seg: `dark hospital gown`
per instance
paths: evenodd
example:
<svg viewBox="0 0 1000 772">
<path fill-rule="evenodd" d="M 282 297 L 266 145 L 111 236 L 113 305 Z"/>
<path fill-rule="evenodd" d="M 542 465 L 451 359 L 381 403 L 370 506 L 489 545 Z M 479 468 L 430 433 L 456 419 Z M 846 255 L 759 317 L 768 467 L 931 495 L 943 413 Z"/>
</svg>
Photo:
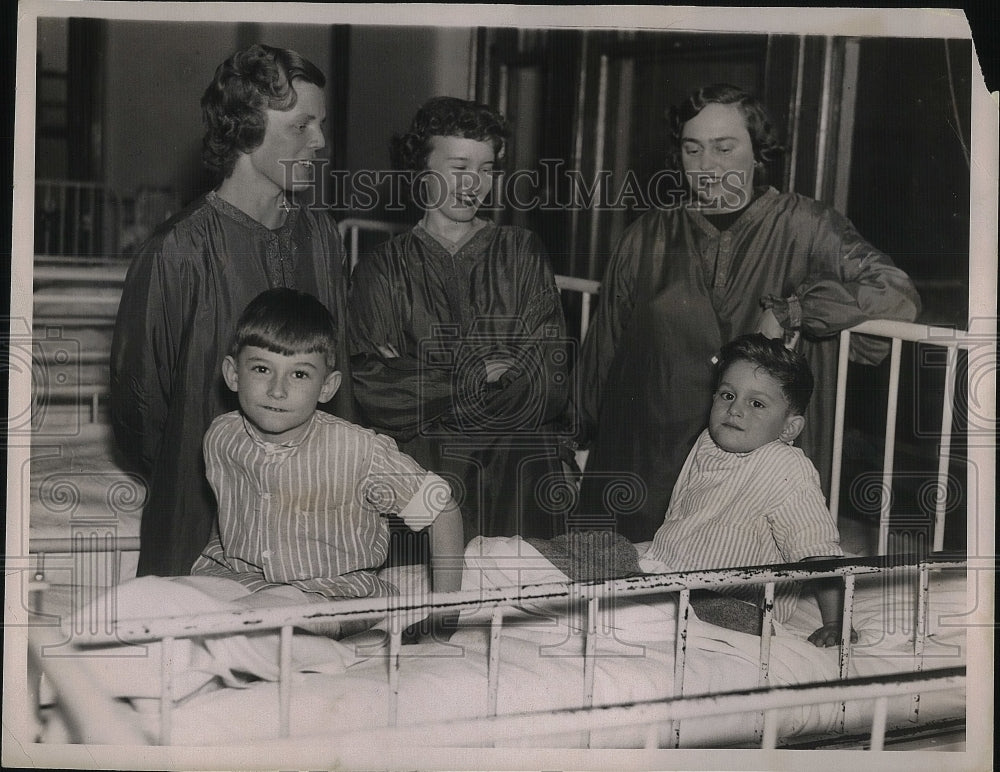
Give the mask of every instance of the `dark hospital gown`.
<svg viewBox="0 0 1000 772">
<path fill-rule="evenodd" d="M 565 410 L 568 383 L 564 320 L 552 270 L 540 240 L 528 230 L 486 223 L 453 255 L 420 226 L 385 243 L 360 262 L 352 277 L 350 301 L 352 368 L 361 422 L 396 439 L 401 449 L 448 480 L 462 510 L 466 541 L 477 535 L 506 536 L 517 534 L 548 537 L 561 528 L 567 500 L 558 453 L 557 420 Z M 495 383 L 487 383 L 484 361 L 496 358 L 513 360 L 515 366 Z"/>
<path fill-rule="evenodd" d="M 221 378 L 221 363 L 228 351 L 238 316 L 252 299 L 269 287 L 288 286 L 315 294 L 329 309 L 345 332 L 346 284 L 343 246 L 334 221 L 328 214 L 292 207 L 281 227 L 271 231 L 212 192 L 158 228 L 130 265 L 120 305 L 112 347 L 111 378 L 111 409 L 116 438 L 123 451 L 147 476 L 148 496 L 142 516 L 139 575 L 186 575 L 208 541 L 216 512 L 215 501 L 205 476 L 201 439 L 214 417 L 239 406 Z M 327 407 L 341 417 L 351 419 L 353 407 L 345 336 L 343 332 L 337 367 L 345 371 L 344 386 Z"/>
<path fill-rule="evenodd" d="M 872 318 L 913 321 L 921 308 L 918 296 L 907 275 L 861 237 L 847 219 L 822 202 L 768 188 L 722 233 L 693 209 L 654 210 L 645 214 L 624 233 L 606 270 L 595 319 L 584 345 L 580 367 L 581 419 L 594 436 L 581 491 L 581 513 L 616 516 L 618 529 L 633 541 L 649 540 L 662 522 L 676 478 L 692 444 L 706 424 L 711 397 L 712 359 L 724 342 L 757 329 L 763 296 L 797 297 L 800 301 L 802 338 L 798 346 L 810 363 L 817 386 L 808 410 L 806 428 L 798 443 L 817 466 L 828 491 L 838 343 L 835 332 Z M 874 339 L 855 336 L 851 358 L 871 365 L 884 357 L 886 348 Z"/>
</svg>

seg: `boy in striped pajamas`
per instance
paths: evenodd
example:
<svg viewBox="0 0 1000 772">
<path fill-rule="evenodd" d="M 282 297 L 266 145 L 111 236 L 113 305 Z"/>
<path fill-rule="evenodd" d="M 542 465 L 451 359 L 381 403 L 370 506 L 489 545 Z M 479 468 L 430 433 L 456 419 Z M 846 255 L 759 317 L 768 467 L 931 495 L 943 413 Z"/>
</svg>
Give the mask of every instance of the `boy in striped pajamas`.
<svg viewBox="0 0 1000 772">
<path fill-rule="evenodd" d="M 785 347 L 780 339 L 770 339 L 758 333 L 737 338 L 722 348 L 716 365 L 715 383 L 708 428 L 702 432 L 685 461 L 664 520 L 640 566 L 647 572 L 681 571 L 817 560 L 843 556 L 836 523 L 826 505 L 815 466 L 793 443 L 805 425 L 804 414 L 813 390 L 813 377 L 805 357 Z M 835 581 L 812 582 L 823 624 L 808 638 L 815 646 L 831 646 L 839 643 L 843 602 L 842 586 Z M 797 597 L 797 584 L 788 582 L 776 586 L 774 616 L 779 623 L 791 616 Z M 727 589 L 729 594 L 759 603 L 761 593 L 757 587 Z"/>
<path fill-rule="evenodd" d="M 274 288 L 261 293 L 247 307 L 238 321 L 233 344 L 222 365 L 224 382 L 238 397 L 240 409 L 217 417 L 204 435 L 206 473 L 218 503 L 218 528 L 190 572 L 234 580 L 234 600 L 252 607 L 396 594 L 397 589 L 377 573 L 387 557 L 389 533 L 385 515 L 397 513 L 413 531 L 431 527 L 432 579 L 435 591 L 459 590 L 464 543 L 461 514 L 446 483 L 398 450 L 394 441 L 316 408 L 334 397 L 342 375 L 335 368 L 336 328 L 328 309 L 316 297 L 293 289 Z M 346 624 L 321 630 L 334 638 L 357 632 L 371 623 Z"/>
</svg>

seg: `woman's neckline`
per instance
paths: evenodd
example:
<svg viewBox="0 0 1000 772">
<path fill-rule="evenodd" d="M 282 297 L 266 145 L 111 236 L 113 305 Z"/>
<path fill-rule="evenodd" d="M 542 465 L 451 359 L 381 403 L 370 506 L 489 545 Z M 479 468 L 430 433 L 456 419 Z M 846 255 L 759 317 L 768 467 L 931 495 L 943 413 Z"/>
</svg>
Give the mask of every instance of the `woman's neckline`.
<svg viewBox="0 0 1000 772">
<path fill-rule="evenodd" d="M 278 233 L 293 222 L 298 208 L 292 204 L 285 198 L 281 206 L 283 214 L 279 223 L 273 227 L 264 224 L 236 205 L 224 198 L 217 189 L 209 192 L 208 199 L 218 209 L 235 220 L 249 227 L 269 233 Z"/>
<path fill-rule="evenodd" d="M 488 225 L 488 221 L 482 219 L 477 217 L 471 221 L 472 225 L 458 241 L 453 241 L 445 236 L 434 232 L 427 227 L 427 218 L 426 215 L 414 226 L 419 229 L 452 255 L 457 254 L 466 246 Z"/>
</svg>

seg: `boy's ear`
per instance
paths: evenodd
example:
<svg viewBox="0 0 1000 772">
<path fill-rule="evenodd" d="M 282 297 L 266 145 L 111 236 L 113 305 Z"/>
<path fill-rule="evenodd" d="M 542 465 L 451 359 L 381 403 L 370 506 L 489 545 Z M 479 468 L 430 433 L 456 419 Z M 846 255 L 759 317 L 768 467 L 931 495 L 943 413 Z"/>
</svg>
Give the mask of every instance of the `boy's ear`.
<svg viewBox="0 0 1000 772">
<path fill-rule="evenodd" d="M 233 356 L 228 355 L 223 359 L 222 370 L 224 380 L 229 389 L 234 392 L 238 392 L 238 369 L 237 364 Z"/>
<path fill-rule="evenodd" d="M 791 443 L 796 439 L 803 429 L 805 424 L 805 418 L 800 415 L 791 415 L 786 418 L 784 426 L 779 436 L 780 440 L 786 443 Z"/>
<path fill-rule="evenodd" d="M 319 403 L 327 403 L 337 392 L 341 384 L 342 376 L 341 371 L 333 370 L 326 376 L 318 398 Z"/>
</svg>

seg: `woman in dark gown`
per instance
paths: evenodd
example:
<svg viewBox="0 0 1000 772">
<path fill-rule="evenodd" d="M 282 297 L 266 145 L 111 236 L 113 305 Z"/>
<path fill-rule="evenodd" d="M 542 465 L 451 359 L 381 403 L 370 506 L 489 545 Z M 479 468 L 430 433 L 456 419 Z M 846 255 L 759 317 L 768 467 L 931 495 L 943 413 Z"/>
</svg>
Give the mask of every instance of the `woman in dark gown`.
<svg viewBox="0 0 1000 772">
<path fill-rule="evenodd" d="M 322 126 L 326 111 L 323 73 L 296 52 L 255 44 L 233 54 L 219 66 L 201 101 L 206 127 L 204 161 L 221 179 L 220 185 L 159 227 L 138 252 L 129 269 L 117 315 L 111 354 L 111 414 L 117 440 L 123 451 L 147 477 L 148 493 L 142 518 L 138 575 L 186 575 L 207 543 L 216 515 L 215 499 L 208 484 L 202 454 L 202 438 L 214 417 L 237 407 L 222 380 L 221 368 L 239 313 L 263 290 L 277 286 L 294 287 L 316 295 L 332 311 L 345 338 L 338 354 L 338 368 L 348 368 L 344 313 L 347 293 L 343 244 L 330 213 L 294 202 L 294 194 L 312 189 L 314 160 L 325 144 Z M 350 420 L 354 402 L 343 388 L 329 409 Z"/>
<path fill-rule="evenodd" d="M 395 437 L 402 450 L 449 481 L 464 515 L 465 538 L 522 534 L 547 538 L 563 528 L 563 511 L 569 502 L 563 482 L 556 421 L 564 412 L 568 390 L 565 325 L 550 263 L 541 241 L 528 229 L 498 225 L 475 216 L 492 187 L 494 165 L 502 155 L 507 131 L 503 117 L 486 106 L 453 98 L 433 98 L 419 110 L 408 133 L 393 142 L 398 168 L 420 173 L 414 190 L 424 218 L 411 230 L 383 244 L 361 260 L 352 277 L 349 313 L 355 393 L 361 423 Z"/>
<path fill-rule="evenodd" d="M 810 362 L 818 386 L 800 443 L 819 469 L 828 490 L 838 340 L 837 331 L 874 318 L 913 321 L 921 306 L 911 280 L 885 255 L 866 242 L 845 217 L 824 203 L 793 193 L 781 193 L 761 183 L 763 168 L 780 148 L 763 107 L 757 99 L 730 85 L 713 85 L 696 90 L 673 114 L 673 141 L 690 192 L 682 206 L 649 211 L 625 231 L 606 270 L 595 319 L 583 347 L 580 366 L 581 421 L 593 439 L 581 490 L 581 513 L 616 518 L 618 530 L 635 542 L 650 539 L 662 521 L 681 465 L 706 421 L 711 392 L 712 356 L 727 340 L 754 331 L 794 341 Z M 886 350 L 858 336 L 850 355 L 859 362 L 878 363 Z"/>
</svg>

